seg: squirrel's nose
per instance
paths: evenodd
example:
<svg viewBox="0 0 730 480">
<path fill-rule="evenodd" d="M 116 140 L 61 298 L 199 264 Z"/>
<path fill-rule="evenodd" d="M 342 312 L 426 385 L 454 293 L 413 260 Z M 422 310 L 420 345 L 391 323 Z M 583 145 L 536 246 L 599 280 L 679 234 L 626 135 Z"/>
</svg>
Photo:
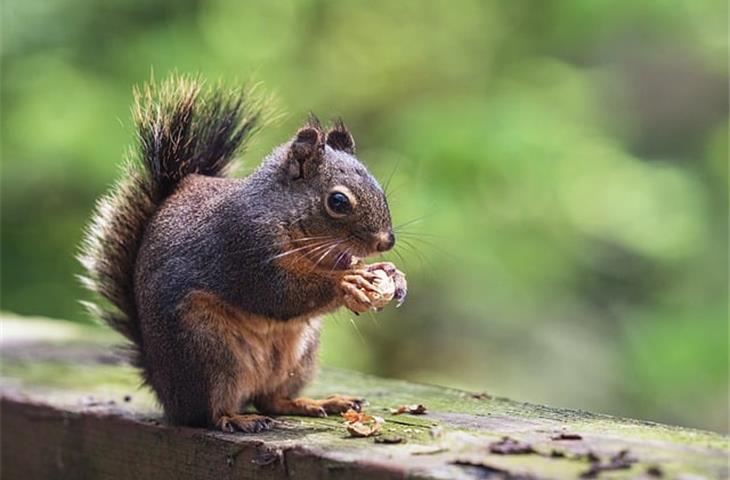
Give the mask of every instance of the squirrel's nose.
<svg viewBox="0 0 730 480">
<path fill-rule="evenodd" d="M 377 251 L 382 252 L 389 250 L 394 246 L 395 242 L 395 234 L 390 230 L 386 232 L 381 232 L 375 235 L 376 243 L 375 248 L 376 246 Z"/>
</svg>

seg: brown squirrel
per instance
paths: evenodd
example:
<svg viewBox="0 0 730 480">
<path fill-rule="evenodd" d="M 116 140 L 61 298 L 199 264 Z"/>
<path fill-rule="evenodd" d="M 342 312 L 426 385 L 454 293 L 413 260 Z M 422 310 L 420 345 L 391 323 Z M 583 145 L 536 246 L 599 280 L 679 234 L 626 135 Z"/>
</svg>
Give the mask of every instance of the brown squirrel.
<svg viewBox="0 0 730 480">
<path fill-rule="evenodd" d="M 244 91 L 204 88 L 198 80 L 174 77 L 157 86 L 150 84 L 137 93 L 133 113 L 138 131 L 138 158 L 127 162 L 122 180 L 99 202 L 79 256 L 86 270 L 85 285 L 106 299 L 106 306 L 88 305 L 99 317 L 130 340 L 133 364 L 141 369 L 145 383 L 153 389 L 170 423 L 221 428 L 225 431 L 257 432 L 273 426 L 271 417 L 240 413 L 250 403 L 262 414 L 322 416 L 362 407 L 362 398 L 336 395 L 320 400 L 294 397 L 314 376 L 322 315 L 344 305 L 356 313 L 374 309 L 372 292 L 377 292 L 375 269 L 385 273 L 395 286 L 395 298 L 401 303 L 406 291 L 405 276 L 387 261 L 365 267 L 359 259 L 391 249 L 395 241 L 388 204 L 382 187 L 356 158 L 354 140 L 342 121 L 336 121 L 326 133 L 313 115 L 289 142 L 276 148 L 253 173 L 244 178 L 228 177 L 232 163 L 261 123 L 262 107 Z"/>
</svg>

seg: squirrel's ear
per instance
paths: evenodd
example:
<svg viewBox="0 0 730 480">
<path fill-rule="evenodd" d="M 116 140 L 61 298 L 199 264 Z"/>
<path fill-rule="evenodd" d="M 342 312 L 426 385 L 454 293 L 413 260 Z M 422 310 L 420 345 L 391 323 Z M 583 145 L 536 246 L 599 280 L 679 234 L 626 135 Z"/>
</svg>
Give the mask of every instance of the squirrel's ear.
<svg viewBox="0 0 730 480">
<path fill-rule="evenodd" d="M 341 118 L 339 118 L 334 121 L 332 126 L 326 136 L 326 144 L 330 146 L 331 148 L 353 154 L 355 153 L 355 143 L 353 138 Z"/>
<path fill-rule="evenodd" d="M 309 118 L 303 127 L 299 129 L 289 148 L 286 167 L 289 178 L 293 180 L 310 177 L 320 165 L 324 148 L 324 137 L 319 120 L 311 113 Z"/>
</svg>

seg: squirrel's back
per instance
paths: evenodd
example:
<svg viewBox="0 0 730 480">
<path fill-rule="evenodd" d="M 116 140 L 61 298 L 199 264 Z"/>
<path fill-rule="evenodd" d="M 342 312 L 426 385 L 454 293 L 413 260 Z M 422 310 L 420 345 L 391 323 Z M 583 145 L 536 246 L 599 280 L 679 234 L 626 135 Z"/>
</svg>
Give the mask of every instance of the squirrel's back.
<svg viewBox="0 0 730 480">
<path fill-rule="evenodd" d="M 226 176 L 235 158 L 259 125 L 262 114 L 261 104 L 255 101 L 243 90 L 223 90 L 219 88 L 204 88 L 201 82 L 191 78 L 172 77 L 158 86 L 151 84 L 136 92 L 133 113 L 137 131 L 138 148 L 125 164 L 123 177 L 98 204 L 84 238 L 79 259 L 87 272 L 80 278 L 85 286 L 102 297 L 102 303 L 85 303 L 93 314 L 124 335 L 132 344 L 135 363 L 139 364 L 143 339 L 135 300 L 134 277 L 138 254 L 148 224 L 163 203 L 186 178 L 194 174 L 212 177 Z"/>
</svg>

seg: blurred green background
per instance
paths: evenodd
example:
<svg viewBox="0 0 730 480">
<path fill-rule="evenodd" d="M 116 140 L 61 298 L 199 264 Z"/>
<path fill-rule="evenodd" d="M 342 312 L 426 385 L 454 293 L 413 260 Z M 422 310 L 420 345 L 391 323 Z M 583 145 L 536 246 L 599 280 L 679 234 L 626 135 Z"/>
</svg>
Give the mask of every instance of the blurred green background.
<svg viewBox="0 0 730 480">
<path fill-rule="evenodd" d="M 247 155 L 249 169 L 275 145 L 288 139 L 310 109 L 325 118 L 341 114 L 354 132 L 361 157 L 384 182 L 389 177 L 395 223 L 407 223 L 396 254 L 387 255 L 409 275 L 410 294 L 404 307 L 371 317 L 336 314 L 325 327 L 322 363 L 390 376 L 491 392 L 519 399 L 727 431 L 728 385 L 728 178 L 727 3 L 722 1 L 369 1 L 242 2 L 233 0 L 3 0 L 2 7 L 2 309 L 9 311 L 90 322 L 76 300 L 85 296 L 72 275 L 81 271 L 73 256 L 93 203 L 117 177 L 122 156 L 133 137 L 128 111 L 134 84 L 175 71 L 229 80 L 255 78 L 276 95 L 287 117 L 260 135 Z"/>
</svg>

